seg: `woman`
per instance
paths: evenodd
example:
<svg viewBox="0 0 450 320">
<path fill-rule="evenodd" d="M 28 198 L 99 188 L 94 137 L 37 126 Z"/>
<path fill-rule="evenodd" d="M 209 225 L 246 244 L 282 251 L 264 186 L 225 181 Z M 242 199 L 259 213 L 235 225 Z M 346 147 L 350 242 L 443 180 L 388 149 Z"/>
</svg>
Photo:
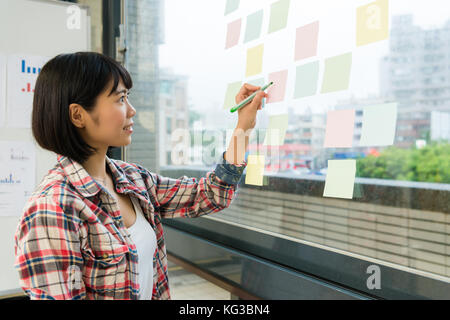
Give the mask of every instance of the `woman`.
<svg viewBox="0 0 450 320">
<path fill-rule="evenodd" d="M 256 115 L 266 94 L 260 90 L 252 103 L 239 110 L 238 122 L 228 149 L 215 169 L 199 180 L 191 178 L 170 179 L 151 172 L 139 165 L 108 158 L 106 154 L 109 146 L 124 146 L 131 143 L 133 121 L 136 111 L 126 98 L 133 84 L 130 75 L 120 64 L 101 54 L 89 52 L 59 55 L 49 61 L 42 69 L 35 86 L 32 117 L 32 133 L 40 146 L 57 154 L 57 163 L 43 179 L 27 203 L 15 235 L 15 265 L 19 272 L 21 286 L 30 299 L 170 299 L 167 269 L 167 260 L 161 219 L 171 217 L 196 217 L 222 210 L 230 205 L 238 182 L 246 165 L 245 158 L 249 133 L 256 124 Z M 261 88 L 245 84 L 236 97 L 236 103 Z"/>
</svg>

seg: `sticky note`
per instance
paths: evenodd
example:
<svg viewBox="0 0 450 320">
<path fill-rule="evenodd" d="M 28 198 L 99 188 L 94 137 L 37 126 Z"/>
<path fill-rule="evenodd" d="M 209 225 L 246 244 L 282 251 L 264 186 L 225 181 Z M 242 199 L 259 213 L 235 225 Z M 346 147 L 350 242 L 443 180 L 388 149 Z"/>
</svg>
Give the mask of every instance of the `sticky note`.
<svg viewBox="0 0 450 320">
<path fill-rule="evenodd" d="M 257 86 L 262 87 L 265 85 L 265 82 L 264 78 L 256 78 L 258 79 L 249 80 L 248 82 L 249 84 Z M 262 107 L 264 110 L 265 104 L 265 99 L 266 101 L 265 97 L 262 101 Z"/>
<path fill-rule="evenodd" d="M 271 12 L 269 24 L 269 28 L 268 33 L 272 33 L 280 30 L 286 28 L 287 24 L 289 9 L 290 4 L 290 0 L 279 0 L 271 5 Z"/>
<path fill-rule="evenodd" d="M 151 111 L 146 111 L 140 110 L 138 114 L 137 113 L 139 123 L 142 127 L 148 130 L 152 133 L 156 132 L 155 131 L 155 112 Z"/>
<path fill-rule="evenodd" d="M 225 12 L 224 15 L 228 15 L 228 14 L 233 12 L 237 10 L 238 9 L 240 4 L 240 0 L 226 0 Z"/>
<path fill-rule="evenodd" d="M 228 24 L 227 31 L 227 35 L 225 49 L 228 49 L 232 47 L 237 45 L 239 41 L 241 28 L 241 19 L 238 19 Z"/>
<path fill-rule="evenodd" d="M 353 197 L 354 186 L 356 171 L 356 160 L 353 159 L 349 160 L 328 160 L 328 165 L 325 186 L 323 196 L 328 197 L 348 199 L 352 199 Z"/>
<path fill-rule="evenodd" d="M 251 185 L 263 186 L 264 180 L 265 155 L 249 155 L 247 161 L 247 170 L 246 174 L 245 183 Z"/>
<path fill-rule="evenodd" d="M 263 18 L 263 9 L 252 14 L 247 17 L 246 30 L 244 39 L 244 43 L 254 40 L 260 37 L 262 28 Z"/>
<path fill-rule="evenodd" d="M 274 115 L 269 118 L 269 126 L 266 132 L 264 143 L 265 146 L 269 145 L 270 146 L 282 146 L 284 143 L 286 133 L 288 126 L 288 114 L 281 115 Z"/>
<path fill-rule="evenodd" d="M 356 35 L 357 46 L 361 46 L 380 41 L 387 39 L 389 36 L 389 0 L 379 0 L 357 8 L 357 37 Z"/>
<path fill-rule="evenodd" d="M 268 88 L 267 93 L 268 95 L 266 103 L 268 104 L 270 103 L 274 103 L 283 101 L 285 97 L 286 85 L 288 74 L 288 70 L 285 70 L 281 71 L 269 74 L 269 78 L 268 81 L 270 84 L 273 80 L 274 84 Z"/>
<path fill-rule="evenodd" d="M 255 86 L 259 86 L 261 87 L 265 85 L 265 81 L 264 78 L 256 78 L 258 79 L 253 79 L 248 81 L 248 83 Z"/>
<path fill-rule="evenodd" d="M 235 99 L 242 85 L 242 82 L 238 81 L 240 82 L 235 82 L 228 84 L 225 96 L 224 102 L 223 109 L 230 109 L 236 105 L 236 101 Z"/>
<path fill-rule="evenodd" d="M 294 96 L 295 99 L 311 96 L 317 94 L 317 90 L 319 75 L 319 61 L 314 62 L 299 66 L 296 69 L 296 78 Z"/>
<path fill-rule="evenodd" d="M 355 117 L 355 109 L 350 109 L 348 110 L 341 110 L 329 111 L 327 115 L 327 121 L 325 138 L 324 145 L 325 148 L 351 148 L 353 144 L 354 123 Z"/>
<path fill-rule="evenodd" d="M 397 117 L 397 103 L 389 103 L 380 105 L 368 106 L 363 108 L 363 114 L 361 138 L 359 146 L 386 146 L 393 145 L 395 136 Z"/>
<path fill-rule="evenodd" d="M 252 76 L 255 75 L 262 73 L 263 61 L 264 45 L 262 44 L 255 47 L 251 48 L 247 50 L 247 58 L 246 73 L 246 77 Z"/>
<path fill-rule="evenodd" d="M 347 90 L 349 86 L 351 70 L 352 62 L 352 53 L 345 54 L 329 58 L 325 60 L 325 68 L 321 93 L 328 93 L 340 91 Z"/>
<path fill-rule="evenodd" d="M 296 33 L 295 57 L 295 61 L 312 57 L 317 55 L 318 40 L 319 28 L 319 21 L 297 28 Z"/>
</svg>

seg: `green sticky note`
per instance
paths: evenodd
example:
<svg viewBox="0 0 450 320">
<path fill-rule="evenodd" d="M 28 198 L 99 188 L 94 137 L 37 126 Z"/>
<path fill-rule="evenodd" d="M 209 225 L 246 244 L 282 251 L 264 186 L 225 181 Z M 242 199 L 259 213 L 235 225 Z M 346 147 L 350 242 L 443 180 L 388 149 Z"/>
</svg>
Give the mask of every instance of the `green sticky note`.
<svg viewBox="0 0 450 320">
<path fill-rule="evenodd" d="M 303 65 L 297 67 L 296 72 L 296 79 L 294 97 L 295 99 L 300 98 L 311 96 L 317 94 L 317 86 L 319 75 L 319 61 L 318 61 Z"/>
<path fill-rule="evenodd" d="M 282 146 L 284 143 L 286 133 L 288 126 L 288 114 L 280 115 L 271 116 L 269 120 L 269 127 L 267 130 L 264 142 L 265 147 L 268 145 L 273 146 Z"/>
<path fill-rule="evenodd" d="M 240 3 L 240 0 L 226 0 L 225 13 L 225 15 L 227 15 L 232 12 L 236 11 L 239 7 Z"/>
<path fill-rule="evenodd" d="M 359 146 L 386 146 L 393 145 L 395 136 L 397 117 L 397 103 L 391 103 L 387 104 L 364 107 L 363 114 L 361 138 Z"/>
<path fill-rule="evenodd" d="M 255 86 L 263 87 L 265 84 L 265 79 L 263 78 L 256 78 L 258 79 L 249 80 L 248 83 Z M 265 106 L 265 97 L 262 101 L 262 108 L 266 107 Z"/>
<path fill-rule="evenodd" d="M 251 185 L 263 186 L 264 182 L 264 178 L 265 156 L 257 155 L 250 155 L 248 156 L 247 165 L 247 169 L 245 183 Z"/>
<path fill-rule="evenodd" d="M 286 28 L 287 24 L 289 9 L 290 4 L 290 0 L 281 0 L 276 2 L 271 5 L 271 13 L 269 25 L 269 29 L 268 33 L 272 33 L 280 30 Z"/>
<path fill-rule="evenodd" d="M 348 199 L 352 199 L 353 195 L 356 172 L 356 160 L 353 159 L 349 160 L 328 160 L 328 165 L 325 185 L 323 197 L 328 197 Z"/>
<path fill-rule="evenodd" d="M 248 81 L 248 83 L 255 86 L 259 86 L 261 87 L 265 85 L 265 79 L 263 78 L 256 78 L 258 79 L 253 79 Z"/>
<path fill-rule="evenodd" d="M 236 105 L 236 103 L 235 98 L 240 89 L 242 85 L 242 81 L 237 81 L 239 82 L 230 83 L 227 88 L 224 102 L 223 109 L 230 109 Z"/>
<path fill-rule="evenodd" d="M 258 11 L 252 14 L 247 17 L 246 31 L 245 34 L 244 43 L 254 40 L 260 37 L 261 33 L 262 26 L 263 20 L 263 10 Z"/>
<path fill-rule="evenodd" d="M 347 90 L 349 86 L 352 63 L 352 53 L 345 54 L 329 58 L 325 60 L 325 68 L 323 81 L 321 93 L 328 93 L 340 91 Z"/>
</svg>

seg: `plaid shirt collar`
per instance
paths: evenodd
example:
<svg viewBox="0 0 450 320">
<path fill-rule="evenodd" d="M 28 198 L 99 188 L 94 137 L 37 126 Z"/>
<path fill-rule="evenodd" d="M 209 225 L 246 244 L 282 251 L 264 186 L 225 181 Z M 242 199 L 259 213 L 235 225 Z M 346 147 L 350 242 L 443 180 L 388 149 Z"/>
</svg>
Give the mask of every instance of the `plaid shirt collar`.
<svg viewBox="0 0 450 320">
<path fill-rule="evenodd" d="M 102 190 L 100 185 L 93 179 L 81 164 L 65 156 L 58 154 L 57 159 L 68 180 L 83 197 L 92 197 Z M 142 200 L 148 200 L 142 195 L 145 194 L 145 190 L 136 187 L 126 176 L 122 169 L 112 160 L 106 155 L 106 163 L 111 172 L 116 188 L 121 194 L 128 190 L 135 194 L 137 198 L 142 198 Z"/>
</svg>

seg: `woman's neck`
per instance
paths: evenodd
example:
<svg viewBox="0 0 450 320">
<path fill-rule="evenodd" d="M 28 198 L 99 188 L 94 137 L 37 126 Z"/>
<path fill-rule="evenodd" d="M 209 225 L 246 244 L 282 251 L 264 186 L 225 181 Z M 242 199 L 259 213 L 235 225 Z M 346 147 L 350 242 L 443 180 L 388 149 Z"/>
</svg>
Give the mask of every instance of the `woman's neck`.
<svg viewBox="0 0 450 320">
<path fill-rule="evenodd" d="M 106 164 L 106 153 L 107 149 L 103 150 L 97 149 L 98 151 L 94 154 L 91 156 L 82 164 L 85 169 L 89 174 L 91 176 L 95 178 L 105 179 L 107 177 Z"/>
</svg>

